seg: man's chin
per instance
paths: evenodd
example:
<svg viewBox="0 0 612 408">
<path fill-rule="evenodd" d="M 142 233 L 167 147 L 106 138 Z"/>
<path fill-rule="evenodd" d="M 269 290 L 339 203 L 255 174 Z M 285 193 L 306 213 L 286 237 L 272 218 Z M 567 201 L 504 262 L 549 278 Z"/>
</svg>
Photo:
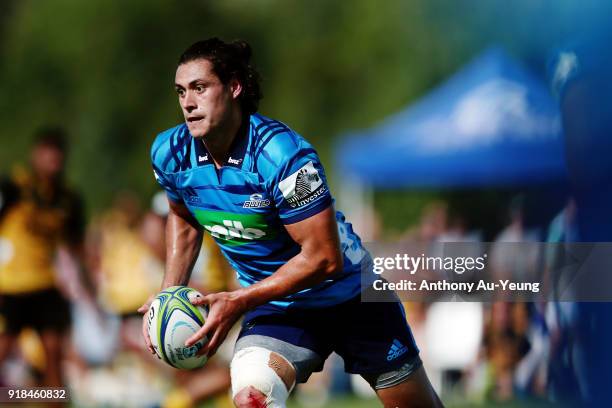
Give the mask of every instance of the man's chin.
<svg viewBox="0 0 612 408">
<path fill-rule="evenodd" d="M 203 138 L 205 135 L 205 131 L 199 128 L 192 128 L 188 125 L 187 125 L 190 135 L 195 138 Z"/>
</svg>

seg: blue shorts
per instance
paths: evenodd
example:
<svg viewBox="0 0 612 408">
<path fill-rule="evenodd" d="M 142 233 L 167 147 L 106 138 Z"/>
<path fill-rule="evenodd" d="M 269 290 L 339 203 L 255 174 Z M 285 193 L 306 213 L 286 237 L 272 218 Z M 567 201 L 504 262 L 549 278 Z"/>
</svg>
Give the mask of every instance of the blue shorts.
<svg viewBox="0 0 612 408">
<path fill-rule="evenodd" d="M 269 304 L 262 305 L 247 313 L 244 318 L 240 335 L 236 345 L 236 351 L 251 346 L 262 346 L 285 356 L 294 365 L 298 382 L 305 382 L 313 371 L 321 371 L 325 359 L 334 351 L 343 358 L 346 372 L 363 375 L 375 388 L 385 388 L 384 379 L 396 381 L 399 375 L 404 379 L 422 365 L 418 349 L 406 320 L 403 308 L 400 302 L 382 303 L 363 303 L 358 295 L 349 301 L 325 308 L 297 309 L 285 309 Z"/>
</svg>

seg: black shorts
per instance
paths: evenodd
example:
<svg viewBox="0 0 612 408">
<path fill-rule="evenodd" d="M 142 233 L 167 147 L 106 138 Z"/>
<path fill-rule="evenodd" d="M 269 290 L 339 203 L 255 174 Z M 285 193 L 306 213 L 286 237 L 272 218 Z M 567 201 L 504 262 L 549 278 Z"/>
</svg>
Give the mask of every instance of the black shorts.
<svg viewBox="0 0 612 408">
<path fill-rule="evenodd" d="M 256 308 L 245 315 L 240 335 L 236 347 L 236 351 L 251 346 L 263 346 L 284 356 L 296 366 L 298 382 L 305 382 L 312 372 L 321 370 L 324 361 L 333 350 L 343 358 L 346 372 L 362 375 L 372 383 L 381 374 L 399 372 L 405 377 L 422 365 L 418 349 L 406 320 L 403 308 L 400 302 L 380 303 L 363 303 L 358 295 L 355 299 L 330 307 L 302 310 L 288 310 L 268 304 Z"/>
<path fill-rule="evenodd" d="M 5 333 L 10 334 L 18 334 L 23 328 L 30 327 L 38 331 L 47 330 L 53 330 L 62 332 L 68 329 L 71 321 L 70 304 L 56 288 L 34 292 L 21 294 L 6 294 L 0 295 L 0 315 L 2 315 L 5 321 Z"/>
</svg>

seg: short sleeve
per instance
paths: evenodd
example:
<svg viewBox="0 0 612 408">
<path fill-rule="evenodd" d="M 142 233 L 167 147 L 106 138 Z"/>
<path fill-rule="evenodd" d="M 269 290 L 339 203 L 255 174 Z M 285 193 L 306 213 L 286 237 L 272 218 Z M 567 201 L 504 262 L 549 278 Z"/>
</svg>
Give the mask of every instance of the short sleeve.
<svg viewBox="0 0 612 408">
<path fill-rule="evenodd" d="M 277 170 L 269 187 L 280 217 L 284 224 L 292 224 L 308 218 L 322 211 L 331 205 L 332 199 L 322 165 L 316 152 L 311 146 L 305 146 L 293 153 Z"/>
<path fill-rule="evenodd" d="M 174 177 L 166 173 L 169 163 L 171 163 L 174 157 L 170 148 L 171 143 L 171 139 L 177 128 L 173 128 L 159 134 L 156 138 L 151 148 L 151 161 L 153 170 L 153 174 L 157 182 L 165 191 L 168 198 L 175 202 L 181 202 L 183 201 L 174 181 Z"/>
<path fill-rule="evenodd" d="M 168 198 L 175 202 L 181 202 L 183 201 L 179 193 L 174 184 L 166 174 L 160 170 L 153 164 L 153 173 L 155 178 L 157 182 L 165 191 Z"/>
</svg>

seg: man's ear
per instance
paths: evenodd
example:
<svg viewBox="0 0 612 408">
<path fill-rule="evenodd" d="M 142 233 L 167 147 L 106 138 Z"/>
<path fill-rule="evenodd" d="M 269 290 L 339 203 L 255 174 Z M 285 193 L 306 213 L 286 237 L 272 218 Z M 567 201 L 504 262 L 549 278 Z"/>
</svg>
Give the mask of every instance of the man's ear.
<svg viewBox="0 0 612 408">
<path fill-rule="evenodd" d="M 241 95 L 242 91 L 242 86 L 240 82 L 236 79 L 235 78 L 230 81 L 230 90 L 234 99 L 236 99 Z"/>
</svg>

